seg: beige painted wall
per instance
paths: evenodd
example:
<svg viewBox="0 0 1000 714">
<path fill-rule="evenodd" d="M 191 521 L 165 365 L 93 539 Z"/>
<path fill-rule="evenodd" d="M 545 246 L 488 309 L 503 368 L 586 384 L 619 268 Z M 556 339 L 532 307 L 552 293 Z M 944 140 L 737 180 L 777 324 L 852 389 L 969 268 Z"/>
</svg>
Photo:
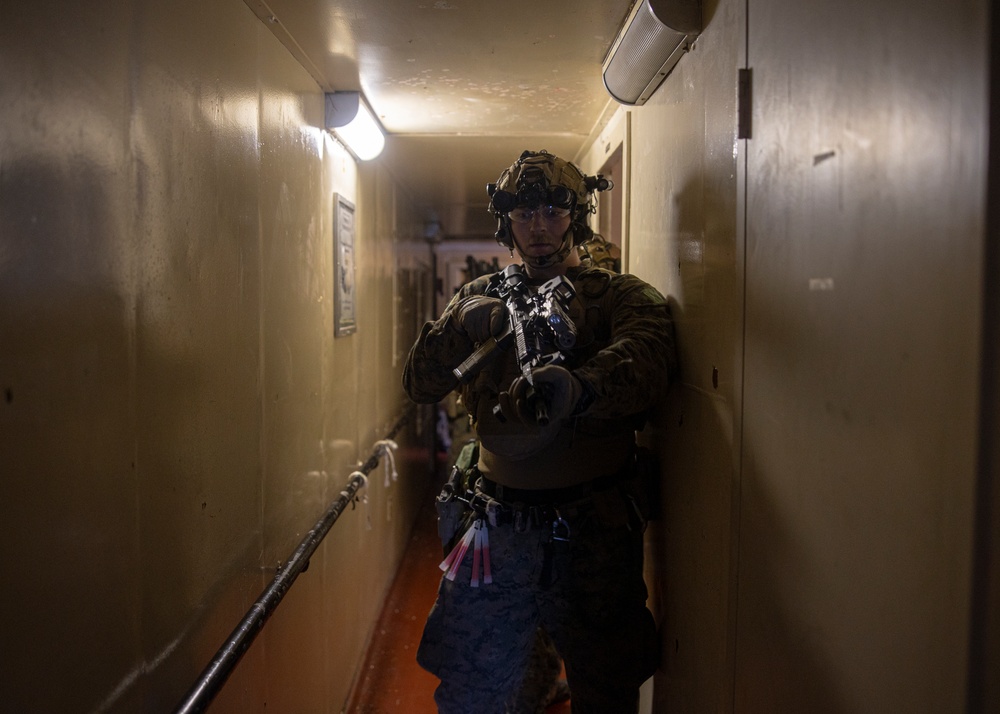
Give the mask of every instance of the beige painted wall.
<svg viewBox="0 0 1000 714">
<path fill-rule="evenodd" d="M 664 663 L 655 680 L 655 712 L 963 712 L 965 700 L 974 509 L 986 172 L 986 3 L 842 3 L 724 0 L 705 3 L 705 32 L 646 106 L 619 111 L 583 157 L 593 171 L 616 136 L 628 145 L 627 266 L 669 295 L 677 322 L 683 380 L 644 437 L 663 457 L 665 518 L 649 531 L 649 582 L 662 631 Z M 737 72 L 748 65 L 754 70 L 751 140 L 737 140 Z"/>
<path fill-rule="evenodd" d="M 751 13 L 748 36 L 755 88 L 754 136 L 747 146 L 746 348 L 736 697 L 739 705 L 828 711 L 964 712 L 965 708 L 979 387 L 987 133 L 987 2 L 925 3 L 846 1 L 833 12 L 819 4 L 804 13 L 797 4 L 767 0 Z"/>
<path fill-rule="evenodd" d="M 138 1 L 122 4 L 22 3 L 6 10 L 0 33 L 0 470 L 4 631 L 1 657 L 6 711 L 169 711 L 345 483 L 349 474 L 404 410 L 398 368 L 427 288 L 408 205 L 383 171 L 362 168 L 322 131 L 323 93 L 242 1 L 159 3 Z M 398 481 L 386 480 L 381 465 L 371 477 L 367 504 L 345 513 L 223 690 L 212 712 L 340 711 L 428 480 L 412 429 L 399 434 Z M 331 217 L 333 193 L 343 194 L 357 206 L 357 334 L 333 338 Z"/>
</svg>

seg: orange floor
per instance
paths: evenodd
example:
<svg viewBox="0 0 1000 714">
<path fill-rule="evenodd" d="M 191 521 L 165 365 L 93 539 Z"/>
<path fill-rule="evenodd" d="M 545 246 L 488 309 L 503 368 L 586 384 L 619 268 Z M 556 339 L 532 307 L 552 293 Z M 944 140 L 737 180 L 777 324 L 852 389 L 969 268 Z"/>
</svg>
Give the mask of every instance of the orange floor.
<svg viewBox="0 0 1000 714">
<path fill-rule="evenodd" d="M 441 546 L 437 536 L 436 519 L 431 496 L 419 515 L 403 562 L 388 596 L 365 661 L 363 671 L 347 714 L 436 714 L 432 693 L 438 680 L 415 664 L 415 653 L 426 616 L 434 601 L 441 572 L 437 565 L 442 558 Z M 570 714 L 570 706 L 568 702 L 549 707 L 546 714 Z"/>
</svg>

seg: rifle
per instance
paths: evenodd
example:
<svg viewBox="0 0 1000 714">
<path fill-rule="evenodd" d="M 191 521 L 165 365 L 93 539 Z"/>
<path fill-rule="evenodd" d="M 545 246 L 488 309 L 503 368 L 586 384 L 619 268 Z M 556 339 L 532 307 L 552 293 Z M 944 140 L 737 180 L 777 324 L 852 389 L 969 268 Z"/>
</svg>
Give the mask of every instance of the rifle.
<svg viewBox="0 0 1000 714">
<path fill-rule="evenodd" d="M 533 294 L 525 282 L 522 267 L 512 264 L 499 273 L 500 279 L 496 291 L 505 304 L 508 312 L 508 322 L 502 333 L 486 340 L 465 360 L 452 371 L 460 383 L 466 383 L 480 371 L 484 365 L 500 352 L 514 345 L 519 369 L 532 388 L 528 395 L 530 399 L 534 389 L 533 369 L 543 366 L 562 363 L 566 358 L 566 352 L 575 345 L 577 333 L 575 325 L 569 316 L 567 310 L 576 293 L 570 281 L 564 276 L 558 276 L 545 283 Z M 547 408 L 544 399 L 535 399 L 536 418 L 539 424 L 548 424 Z M 494 414 L 503 419 L 498 406 L 494 410 Z"/>
</svg>

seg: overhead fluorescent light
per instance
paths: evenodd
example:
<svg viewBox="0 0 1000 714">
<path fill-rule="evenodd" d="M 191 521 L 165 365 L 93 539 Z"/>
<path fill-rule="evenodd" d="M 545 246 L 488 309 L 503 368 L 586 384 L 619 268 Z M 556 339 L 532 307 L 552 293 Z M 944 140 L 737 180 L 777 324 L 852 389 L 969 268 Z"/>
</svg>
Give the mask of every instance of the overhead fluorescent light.
<svg viewBox="0 0 1000 714">
<path fill-rule="evenodd" d="M 359 92 L 332 92 L 325 95 L 326 128 L 334 133 L 347 147 L 358 160 L 363 161 L 374 159 L 382 152 L 385 144 L 385 137 L 380 125 Z"/>
<path fill-rule="evenodd" d="M 643 105 L 671 71 L 702 29 L 702 21 L 700 0 L 642 0 L 634 5 L 603 63 L 603 79 L 609 94 L 618 102 L 629 105 Z"/>
</svg>

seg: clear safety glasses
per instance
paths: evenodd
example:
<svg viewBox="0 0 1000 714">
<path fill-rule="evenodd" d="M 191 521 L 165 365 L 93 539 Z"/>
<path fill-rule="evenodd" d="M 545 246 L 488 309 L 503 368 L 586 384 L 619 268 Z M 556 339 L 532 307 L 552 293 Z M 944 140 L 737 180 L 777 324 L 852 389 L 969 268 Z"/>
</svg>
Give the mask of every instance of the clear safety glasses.
<svg viewBox="0 0 1000 714">
<path fill-rule="evenodd" d="M 570 209 L 561 207 L 551 206 L 540 206 L 533 208 L 519 207 L 512 210 L 508 213 L 510 220 L 516 223 L 525 224 L 531 222 L 536 215 L 540 216 L 545 222 L 557 222 L 570 214 Z"/>
</svg>

